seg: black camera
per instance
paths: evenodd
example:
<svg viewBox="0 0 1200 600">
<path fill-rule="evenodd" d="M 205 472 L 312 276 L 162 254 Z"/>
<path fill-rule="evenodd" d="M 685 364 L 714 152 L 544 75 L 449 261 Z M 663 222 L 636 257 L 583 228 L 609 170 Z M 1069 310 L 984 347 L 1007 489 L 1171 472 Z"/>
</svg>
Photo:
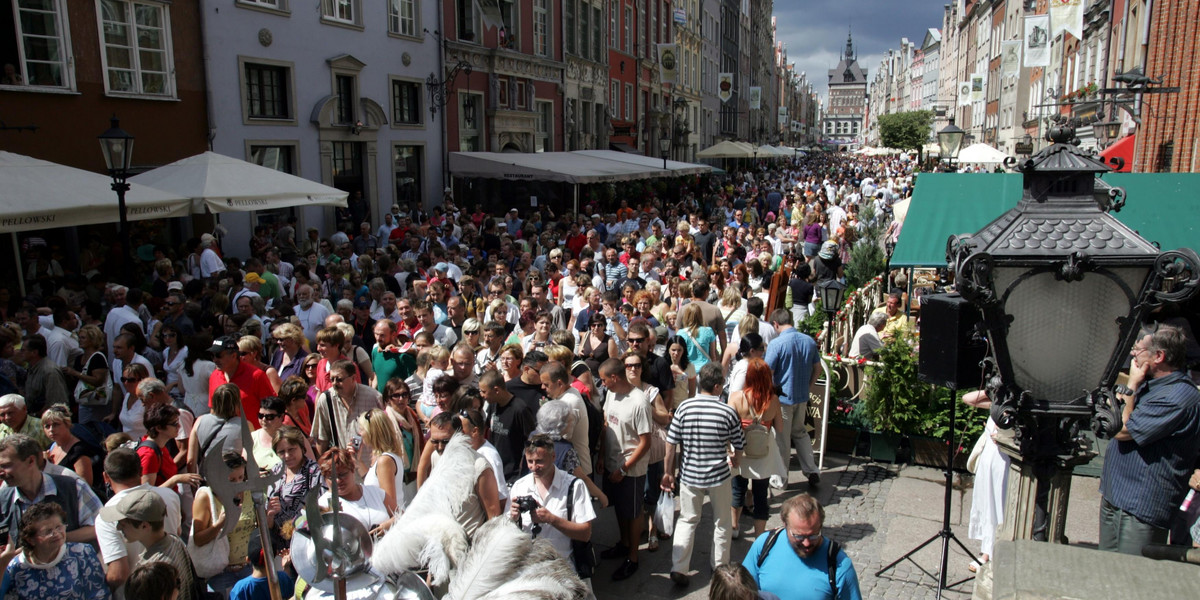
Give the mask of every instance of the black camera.
<svg viewBox="0 0 1200 600">
<path fill-rule="evenodd" d="M 520 512 L 532 512 L 541 506 L 534 497 L 529 495 L 514 498 Z"/>
</svg>

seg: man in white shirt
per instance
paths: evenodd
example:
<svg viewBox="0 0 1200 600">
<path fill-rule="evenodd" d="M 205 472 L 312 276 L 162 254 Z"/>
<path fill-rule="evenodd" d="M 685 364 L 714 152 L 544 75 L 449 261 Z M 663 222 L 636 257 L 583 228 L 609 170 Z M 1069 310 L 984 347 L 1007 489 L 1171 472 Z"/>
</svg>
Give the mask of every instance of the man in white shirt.
<svg viewBox="0 0 1200 600">
<path fill-rule="evenodd" d="M 226 269 L 225 263 L 213 248 L 216 242 L 215 237 L 208 233 L 201 235 L 201 248 L 202 246 L 200 269 L 202 278 L 207 279 L 222 274 Z"/>
<path fill-rule="evenodd" d="M 579 392 L 570 385 L 571 379 L 564 365 L 554 361 L 542 367 L 539 374 L 542 388 L 550 400 L 561 400 L 569 406 L 574 414 L 574 425 L 570 431 L 562 433 L 565 440 L 570 441 L 577 455 L 584 474 L 592 473 L 592 464 L 588 436 L 590 425 L 585 401 Z"/>
<path fill-rule="evenodd" d="M 138 312 L 127 303 L 128 296 L 132 294 L 140 297 L 142 292 L 138 289 L 131 290 L 123 286 L 112 286 L 110 291 L 113 307 L 105 317 L 104 330 L 108 346 L 108 355 L 113 357 L 113 349 L 114 341 L 119 334 L 122 326 L 128 323 L 135 323 L 141 330 L 142 324 Z"/>
<path fill-rule="evenodd" d="M 421 328 L 413 333 L 414 336 L 422 332 L 428 332 L 432 334 L 437 344 L 447 349 L 452 349 L 458 337 L 451 328 L 437 323 L 434 316 L 432 305 L 427 301 L 419 300 L 412 303 L 414 311 L 420 324 Z"/>
<path fill-rule="evenodd" d="M 889 319 L 887 313 L 881 311 L 871 313 L 866 324 L 860 327 L 855 333 L 849 351 L 849 356 L 853 358 L 861 356 L 870 360 L 875 359 L 878 349 L 885 345 L 880 336 Z"/>
<path fill-rule="evenodd" d="M 324 327 L 324 323 L 330 312 L 325 306 L 314 302 L 314 293 L 312 287 L 306 284 L 297 288 L 295 295 L 297 302 L 294 312 L 306 337 L 315 348 L 317 332 Z"/>
<path fill-rule="evenodd" d="M 587 489 L 582 481 L 566 472 L 555 468 L 554 441 L 544 434 L 533 434 L 527 443 L 524 456 L 530 472 L 514 483 L 510 491 L 511 499 L 508 516 L 528 532 L 538 531 L 535 535 L 548 541 L 563 557 L 573 561 L 571 540 L 585 542 L 591 539 L 592 521 L 596 518 Z M 522 505 L 522 499 L 532 499 L 536 507 Z"/>
<path fill-rule="evenodd" d="M 141 483 L 141 462 L 134 450 L 119 447 L 108 454 L 104 463 L 104 478 L 112 487 L 114 495 L 104 506 L 116 506 L 130 491 L 138 489 L 151 489 L 162 498 L 167 508 L 164 529 L 167 533 L 179 535 L 181 528 L 181 508 L 179 495 L 171 489 Z M 110 522 L 99 516 L 95 522 L 95 529 L 102 561 L 105 565 L 106 580 L 116 599 L 123 599 L 124 585 L 138 557 L 145 550 L 139 542 L 128 543 L 118 529 L 116 522 Z"/>
</svg>

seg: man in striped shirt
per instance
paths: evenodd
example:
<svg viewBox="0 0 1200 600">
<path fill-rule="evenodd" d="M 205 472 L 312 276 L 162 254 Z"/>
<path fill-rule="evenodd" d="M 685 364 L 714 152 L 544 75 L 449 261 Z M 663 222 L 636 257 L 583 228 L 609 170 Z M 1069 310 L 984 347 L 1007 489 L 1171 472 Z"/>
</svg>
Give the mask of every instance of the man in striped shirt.
<svg viewBox="0 0 1200 600">
<path fill-rule="evenodd" d="M 745 441 L 738 413 L 718 397 L 725 381 L 719 363 L 710 362 L 700 369 L 697 395 L 681 404 L 674 414 L 667 436 L 667 448 L 661 485 L 663 490 L 671 490 L 674 483 L 673 476 L 677 445 L 682 447 L 679 500 L 681 511 L 674 534 L 671 579 L 678 586 L 687 586 L 695 531 L 698 524 L 705 494 L 709 497 L 714 517 L 712 564 L 714 568 L 729 561 L 731 533 L 731 464 L 737 467 Z M 731 459 L 728 452 L 730 445 L 734 451 Z"/>
</svg>

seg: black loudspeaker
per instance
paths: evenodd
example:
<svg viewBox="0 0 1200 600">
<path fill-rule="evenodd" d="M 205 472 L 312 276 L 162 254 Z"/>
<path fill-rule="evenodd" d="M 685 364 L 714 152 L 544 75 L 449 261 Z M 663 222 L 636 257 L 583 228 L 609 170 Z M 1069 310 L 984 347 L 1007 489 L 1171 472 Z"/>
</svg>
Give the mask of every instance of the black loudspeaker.
<svg viewBox="0 0 1200 600">
<path fill-rule="evenodd" d="M 980 387 L 981 383 L 981 363 L 987 352 L 986 344 L 975 329 L 982 319 L 979 310 L 957 294 L 932 294 L 921 297 L 920 321 L 921 325 L 918 375 L 921 381 L 943 387 L 959 389 Z"/>
</svg>

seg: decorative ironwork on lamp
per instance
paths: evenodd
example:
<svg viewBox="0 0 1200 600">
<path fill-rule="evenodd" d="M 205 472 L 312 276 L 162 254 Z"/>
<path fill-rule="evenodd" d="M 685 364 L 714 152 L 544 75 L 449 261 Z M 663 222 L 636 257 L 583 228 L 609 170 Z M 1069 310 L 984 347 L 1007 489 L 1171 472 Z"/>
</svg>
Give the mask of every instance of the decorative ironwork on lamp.
<svg viewBox="0 0 1200 600">
<path fill-rule="evenodd" d="M 126 285 L 133 285 L 131 250 L 126 199 L 126 194 L 131 187 L 127 180 L 132 173 L 132 151 L 135 137 L 119 127 L 119 118 L 114 115 L 110 120 L 110 128 L 98 136 L 108 173 L 112 178 L 111 189 L 118 195 L 119 235 L 122 253 L 122 270 Z"/>
<path fill-rule="evenodd" d="M 1050 133 L 1052 144 L 1017 167 L 1024 174 L 1023 195 L 1019 204 L 974 234 L 949 237 L 947 255 L 960 294 L 981 309 L 990 352 L 984 363 L 984 385 L 992 402 L 992 417 L 1001 428 L 1016 428 L 1016 440 L 1023 456 L 1078 455 L 1083 447 L 1080 430 L 1086 422 L 1098 437 L 1111 437 L 1123 426 L 1110 390 L 1143 321 L 1152 309 L 1164 303 L 1185 301 L 1195 295 L 1200 284 L 1200 256 L 1188 248 L 1163 252 L 1111 215 L 1124 205 L 1124 191 L 1099 182 L 1097 175 L 1110 169 L 1090 153 L 1067 142 L 1075 138 L 1071 128 L 1054 128 Z"/>
</svg>

